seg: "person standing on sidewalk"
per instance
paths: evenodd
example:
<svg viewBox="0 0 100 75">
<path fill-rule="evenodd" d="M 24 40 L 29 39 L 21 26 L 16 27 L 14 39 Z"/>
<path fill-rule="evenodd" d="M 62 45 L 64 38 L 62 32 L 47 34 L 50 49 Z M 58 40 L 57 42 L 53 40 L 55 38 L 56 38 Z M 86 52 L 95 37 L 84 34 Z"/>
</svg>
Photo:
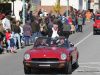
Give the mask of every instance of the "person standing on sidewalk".
<svg viewBox="0 0 100 75">
<path fill-rule="evenodd" d="M 9 40 L 11 33 L 9 29 L 6 29 L 6 35 L 5 33 L 6 37 L 8 46 L 7 48 L 7 52 L 8 54 L 11 49 L 10 44 L 10 40 Z"/>
<path fill-rule="evenodd" d="M 78 18 L 77 20 L 78 16 L 79 15 L 75 15 L 75 21 L 76 33 L 78 29 Z"/>
<path fill-rule="evenodd" d="M 12 34 L 10 34 L 10 39 L 9 37 L 10 42 L 11 52 L 11 54 L 14 54 L 13 51 L 15 44 L 14 39 L 14 35 Z"/>
<path fill-rule="evenodd" d="M 71 34 L 74 34 L 75 32 L 75 26 L 71 23 L 70 22 L 71 28 Z"/>
<path fill-rule="evenodd" d="M 82 29 L 82 23 L 83 19 L 81 15 L 79 15 L 78 20 L 78 30 L 79 32 L 83 32 Z"/>
<path fill-rule="evenodd" d="M 21 31 L 19 26 L 19 22 L 17 22 L 15 27 L 14 28 L 14 35 L 15 47 L 16 50 L 16 44 L 18 39 L 18 44 L 20 49 L 21 49 L 21 45 L 20 41 L 21 37 L 20 39 L 20 33 Z M 17 48 L 18 48 L 18 47 L 17 46 Z"/>
<path fill-rule="evenodd" d="M 48 24 L 48 28 L 52 28 L 53 26 L 53 19 L 50 20 L 52 21 Z"/>
<path fill-rule="evenodd" d="M 35 21 L 35 19 L 33 19 L 30 25 L 32 29 L 32 31 L 31 42 L 32 44 L 36 42 L 35 41 L 36 34 L 38 31 L 38 25 Z"/>
<path fill-rule="evenodd" d="M 26 23 L 23 27 L 24 34 L 25 40 L 25 46 L 27 46 L 28 45 L 29 47 L 29 38 L 31 37 L 32 31 L 30 24 L 29 26 L 29 21 L 26 21 Z M 27 44 L 26 45 L 26 43 L 27 43 Z"/>
<path fill-rule="evenodd" d="M 38 32 L 38 37 L 42 36 L 41 35 L 40 26 L 41 21 L 42 23 L 42 18 L 38 18 L 38 30 L 37 34 Z"/>
<path fill-rule="evenodd" d="M 64 37 L 69 38 L 70 33 L 71 29 L 71 25 L 70 24 L 66 22 L 66 19 L 65 22 L 63 25 L 63 36 L 66 36 Z"/>
<path fill-rule="evenodd" d="M 5 32 L 6 34 L 6 29 L 10 29 L 11 31 L 11 27 L 10 20 L 9 21 L 10 17 L 8 16 L 6 16 L 2 21 L 3 26 L 5 29 L 4 33 Z"/>
</svg>

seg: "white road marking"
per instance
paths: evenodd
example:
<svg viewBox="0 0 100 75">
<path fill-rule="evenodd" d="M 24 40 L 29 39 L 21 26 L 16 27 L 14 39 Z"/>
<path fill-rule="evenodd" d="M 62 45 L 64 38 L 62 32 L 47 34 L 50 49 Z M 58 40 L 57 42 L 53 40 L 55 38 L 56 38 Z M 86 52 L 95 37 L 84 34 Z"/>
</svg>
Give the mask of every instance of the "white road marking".
<svg viewBox="0 0 100 75">
<path fill-rule="evenodd" d="M 91 68 L 100 69 L 99 67 L 95 67 L 87 66 L 78 66 L 80 67 Z"/>
<path fill-rule="evenodd" d="M 93 32 L 91 33 L 86 37 L 75 45 L 76 47 L 78 45 L 85 40 L 90 36 L 94 33 Z"/>
<path fill-rule="evenodd" d="M 88 72 L 89 73 L 96 73 L 96 74 L 100 73 L 100 71 L 90 70 L 91 71 L 83 70 L 74 70 L 77 72 L 83 73 L 81 72 L 86 73 Z"/>
<path fill-rule="evenodd" d="M 90 62 L 88 63 L 78 63 L 81 64 L 98 64 L 96 65 L 100 64 L 100 62 Z"/>
</svg>

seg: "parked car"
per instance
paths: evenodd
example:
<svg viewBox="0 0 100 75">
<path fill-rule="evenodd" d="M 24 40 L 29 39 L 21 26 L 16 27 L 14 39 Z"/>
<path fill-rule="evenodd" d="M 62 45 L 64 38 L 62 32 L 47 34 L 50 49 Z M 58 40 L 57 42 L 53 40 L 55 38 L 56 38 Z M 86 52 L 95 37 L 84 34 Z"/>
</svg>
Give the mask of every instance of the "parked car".
<svg viewBox="0 0 100 75">
<path fill-rule="evenodd" d="M 96 35 L 99 30 L 100 32 L 100 14 L 97 14 L 95 17 L 95 23 L 93 25 L 93 35 Z"/>
<path fill-rule="evenodd" d="M 34 47 L 26 52 L 25 51 L 23 63 L 24 65 L 24 70 L 25 74 L 31 74 L 31 69 L 42 68 L 59 68 L 63 69 L 65 74 L 71 74 L 72 72 L 72 64 L 74 68 L 77 68 L 78 66 L 78 61 L 79 53 L 77 49 L 78 48 L 73 46 L 75 45 L 71 43 L 70 44 L 67 38 L 63 37 L 50 38 L 46 37 L 41 37 L 37 39 L 34 45 Z"/>
</svg>

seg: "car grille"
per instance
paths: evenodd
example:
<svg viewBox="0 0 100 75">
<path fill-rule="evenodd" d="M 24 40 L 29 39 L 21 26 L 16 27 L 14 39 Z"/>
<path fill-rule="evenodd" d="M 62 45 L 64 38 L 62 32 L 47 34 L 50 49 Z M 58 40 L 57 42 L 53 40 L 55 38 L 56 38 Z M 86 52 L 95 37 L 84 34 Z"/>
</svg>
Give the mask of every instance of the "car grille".
<svg viewBox="0 0 100 75">
<path fill-rule="evenodd" d="M 59 59 L 57 58 L 33 58 L 30 60 L 35 61 L 59 61 Z"/>
</svg>

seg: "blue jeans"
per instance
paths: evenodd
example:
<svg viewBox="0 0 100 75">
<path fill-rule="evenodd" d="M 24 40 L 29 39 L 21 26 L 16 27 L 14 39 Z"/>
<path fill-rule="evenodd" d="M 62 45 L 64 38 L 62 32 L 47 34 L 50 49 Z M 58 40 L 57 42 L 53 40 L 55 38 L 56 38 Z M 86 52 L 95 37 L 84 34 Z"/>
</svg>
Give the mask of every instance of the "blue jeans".
<svg viewBox="0 0 100 75">
<path fill-rule="evenodd" d="M 7 41 L 8 46 L 7 50 L 11 50 L 10 43 L 10 41 Z"/>
<path fill-rule="evenodd" d="M 29 23 L 31 23 L 31 20 L 29 20 Z"/>
<path fill-rule="evenodd" d="M 21 47 L 20 36 L 17 32 L 15 35 L 14 33 L 14 37 L 15 47 L 16 49 L 16 45 L 18 39 L 18 44 L 20 49 Z"/>
<path fill-rule="evenodd" d="M 29 38 L 31 37 L 27 36 L 23 36 L 25 37 L 25 46 L 27 41 L 27 45 L 29 45 Z"/>
<path fill-rule="evenodd" d="M 41 31 L 39 29 L 38 36 L 39 38 L 41 35 Z"/>
<path fill-rule="evenodd" d="M 32 33 L 31 39 L 31 43 L 35 43 L 35 41 L 36 33 Z"/>
<path fill-rule="evenodd" d="M 76 25 L 76 31 L 78 29 L 78 25 Z"/>
</svg>

